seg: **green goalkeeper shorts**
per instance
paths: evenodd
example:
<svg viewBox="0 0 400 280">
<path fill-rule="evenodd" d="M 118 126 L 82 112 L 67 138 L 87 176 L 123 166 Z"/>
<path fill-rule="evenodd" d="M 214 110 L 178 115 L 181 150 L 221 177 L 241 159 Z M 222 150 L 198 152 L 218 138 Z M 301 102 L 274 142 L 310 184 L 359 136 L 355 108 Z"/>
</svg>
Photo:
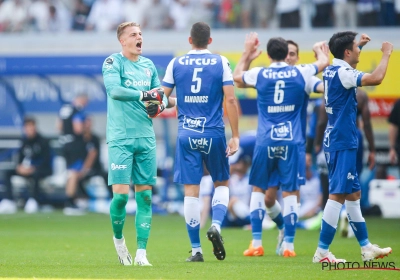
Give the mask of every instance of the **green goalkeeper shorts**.
<svg viewBox="0 0 400 280">
<path fill-rule="evenodd" d="M 155 137 L 145 137 L 141 138 L 132 138 L 110 141 L 108 144 L 108 185 L 119 184 L 130 184 L 130 183 L 142 185 L 155 185 L 156 181 L 156 174 L 157 170 L 156 163 L 156 142 Z"/>
</svg>

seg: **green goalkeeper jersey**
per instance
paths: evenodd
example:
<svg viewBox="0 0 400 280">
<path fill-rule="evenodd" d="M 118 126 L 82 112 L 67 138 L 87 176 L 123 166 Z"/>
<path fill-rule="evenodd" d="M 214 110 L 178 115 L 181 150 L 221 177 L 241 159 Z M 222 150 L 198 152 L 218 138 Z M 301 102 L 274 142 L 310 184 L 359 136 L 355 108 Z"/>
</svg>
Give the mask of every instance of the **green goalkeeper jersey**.
<svg viewBox="0 0 400 280">
<path fill-rule="evenodd" d="M 120 139 L 146 137 L 154 137 L 154 133 L 152 119 L 148 117 L 144 102 L 140 101 L 140 93 L 154 88 L 160 87 L 160 83 L 156 69 L 152 61 L 140 55 L 138 61 L 133 62 L 124 57 L 121 53 L 115 53 L 110 56 L 104 61 L 102 69 L 107 95 L 107 132 L 106 134 L 107 142 Z"/>
</svg>

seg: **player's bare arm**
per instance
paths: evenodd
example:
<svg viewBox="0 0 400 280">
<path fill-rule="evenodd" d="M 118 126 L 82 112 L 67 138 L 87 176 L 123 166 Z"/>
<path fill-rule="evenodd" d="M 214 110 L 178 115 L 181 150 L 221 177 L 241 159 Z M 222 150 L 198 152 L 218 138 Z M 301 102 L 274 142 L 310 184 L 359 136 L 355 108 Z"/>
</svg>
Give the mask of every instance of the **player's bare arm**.
<svg viewBox="0 0 400 280">
<path fill-rule="evenodd" d="M 375 165 L 375 147 L 372 127 L 371 120 L 371 116 L 370 111 L 368 105 L 368 98 L 367 94 L 363 91 L 358 89 L 357 94 L 357 99 L 358 105 L 361 111 L 361 115 L 363 123 L 363 130 L 369 146 L 369 152 L 368 159 L 369 169 L 372 170 L 372 169 Z"/>
<path fill-rule="evenodd" d="M 225 97 L 225 102 L 227 113 L 228 118 L 230 123 L 232 134 L 232 138 L 229 140 L 228 145 L 226 152 L 227 156 L 231 156 L 235 154 L 238 150 L 239 146 L 239 142 L 238 115 L 238 106 L 236 97 L 234 93 L 234 86 L 230 85 L 226 85 L 228 86 L 223 86 L 223 89 Z"/>
<path fill-rule="evenodd" d="M 361 80 L 361 85 L 364 86 L 372 86 L 381 84 L 385 76 L 391 54 L 393 51 L 393 45 L 389 42 L 383 42 L 382 45 L 381 50 L 383 54 L 380 62 L 376 69 L 370 74 L 368 73 L 364 74 Z"/>
<path fill-rule="evenodd" d="M 329 49 L 325 41 L 314 43 L 313 50 L 317 59 L 316 63 L 315 61 L 314 63 L 317 67 L 318 69 L 318 73 L 324 70 L 329 64 Z"/>
<path fill-rule="evenodd" d="M 244 45 L 245 49 L 238 63 L 237 64 L 233 73 L 233 77 L 237 87 L 241 88 L 252 87 L 244 83 L 242 78 L 245 71 L 249 70 L 250 65 L 252 61 L 258 57 L 262 52 L 261 50 L 257 50 L 260 44 L 258 37 L 258 33 L 252 32 L 246 35 L 245 41 Z"/>
</svg>

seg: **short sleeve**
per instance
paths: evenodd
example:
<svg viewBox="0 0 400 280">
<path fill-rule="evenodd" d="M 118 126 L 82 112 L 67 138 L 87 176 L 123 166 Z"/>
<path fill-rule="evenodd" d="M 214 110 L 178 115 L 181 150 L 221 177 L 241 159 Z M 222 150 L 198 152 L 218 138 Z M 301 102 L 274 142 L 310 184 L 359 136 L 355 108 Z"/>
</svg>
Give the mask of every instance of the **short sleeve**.
<svg viewBox="0 0 400 280">
<path fill-rule="evenodd" d="M 221 56 L 223 68 L 223 79 L 222 81 L 224 86 L 229 85 L 234 85 L 233 81 L 233 77 L 231 67 L 230 69 L 230 64 L 227 58 L 223 56 Z"/>
<path fill-rule="evenodd" d="M 162 85 L 169 88 L 174 88 L 175 84 L 174 78 L 173 75 L 173 66 L 176 58 L 173 58 L 168 65 L 166 69 L 166 72 L 163 80 Z"/>
<path fill-rule="evenodd" d="M 244 72 L 242 79 L 245 84 L 255 87 L 257 83 L 257 81 L 258 75 L 262 68 L 263 67 L 256 67 Z"/>
<path fill-rule="evenodd" d="M 312 91 L 313 92 L 317 92 L 317 88 L 320 83 L 322 83 L 322 80 L 315 76 L 312 76 L 310 79 L 310 87 Z"/>
<path fill-rule="evenodd" d="M 304 89 L 307 94 L 309 94 L 314 91 L 314 86 L 316 89 L 316 83 L 321 82 L 319 81 L 321 80 L 314 76 L 318 73 L 318 67 L 314 64 L 303 64 L 299 65 L 295 65 L 296 69 L 300 72 L 305 82 L 305 87 Z"/>
<path fill-rule="evenodd" d="M 343 86 L 347 89 L 348 89 L 361 86 L 361 80 L 364 73 L 355 69 L 343 67 L 338 68 L 338 76 Z"/>
</svg>

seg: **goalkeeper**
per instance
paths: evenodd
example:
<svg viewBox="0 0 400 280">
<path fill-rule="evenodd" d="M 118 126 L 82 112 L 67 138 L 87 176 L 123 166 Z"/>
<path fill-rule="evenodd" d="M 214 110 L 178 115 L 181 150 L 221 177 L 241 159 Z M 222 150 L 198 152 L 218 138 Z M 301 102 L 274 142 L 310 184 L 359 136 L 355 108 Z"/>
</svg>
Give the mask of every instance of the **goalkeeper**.
<svg viewBox="0 0 400 280">
<path fill-rule="evenodd" d="M 133 22 L 124 22 L 117 27 L 117 37 L 122 47 L 122 51 L 111 55 L 105 60 L 102 69 L 107 95 L 107 136 L 109 162 L 108 167 L 109 172 L 108 184 L 112 185 L 113 197 L 110 207 L 110 214 L 114 236 L 114 242 L 118 255 L 121 265 L 128 265 L 151 266 L 146 257 L 146 248 L 152 221 L 152 187 L 156 182 L 156 142 L 152 120 L 147 114 L 146 107 L 148 103 L 156 103 L 165 107 L 168 103 L 160 84 L 155 66 L 151 60 L 141 56 L 143 40 L 140 25 Z M 122 231 L 124 226 L 129 189 L 131 181 L 135 186 L 135 197 L 137 204 L 137 209 L 135 222 L 137 238 L 137 250 L 135 259 L 133 260 L 127 249 Z"/>
</svg>

